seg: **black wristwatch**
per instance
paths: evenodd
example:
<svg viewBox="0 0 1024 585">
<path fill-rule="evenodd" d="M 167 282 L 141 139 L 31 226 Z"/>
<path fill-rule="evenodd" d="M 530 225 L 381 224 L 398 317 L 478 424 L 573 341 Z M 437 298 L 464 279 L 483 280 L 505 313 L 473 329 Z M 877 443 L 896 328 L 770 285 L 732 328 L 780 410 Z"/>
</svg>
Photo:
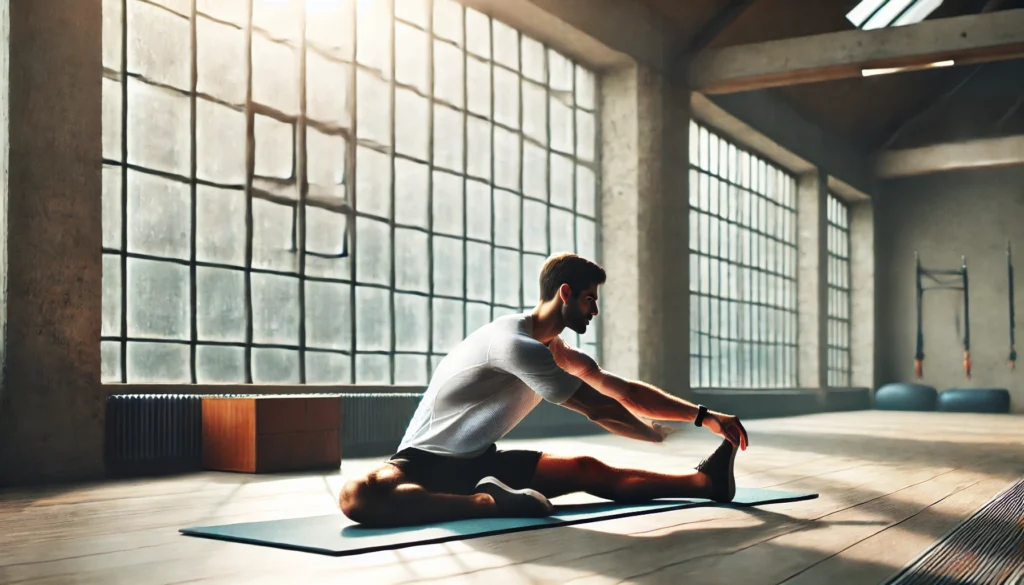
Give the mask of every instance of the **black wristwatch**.
<svg viewBox="0 0 1024 585">
<path fill-rule="evenodd" d="M 698 413 L 694 421 L 695 426 L 701 427 L 704 419 L 708 412 L 708 408 L 702 405 L 698 405 Z"/>
</svg>

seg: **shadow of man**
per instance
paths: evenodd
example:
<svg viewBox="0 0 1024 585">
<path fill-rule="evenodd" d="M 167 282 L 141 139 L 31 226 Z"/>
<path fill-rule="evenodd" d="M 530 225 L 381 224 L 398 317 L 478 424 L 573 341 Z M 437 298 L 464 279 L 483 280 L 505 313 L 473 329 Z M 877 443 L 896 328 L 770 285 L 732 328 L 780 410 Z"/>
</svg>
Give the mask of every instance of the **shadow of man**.
<svg viewBox="0 0 1024 585">
<path fill-rule="evenodd" d="M 842 525 L 881 526 L 888 524 L 883 520 L 832 521 L 824 519 L 801 519 L 761 508 L 734 506 L 717 506 L 704 508 L 667 512 L 672 518 L 632 517 L 616 521 L 559 527 L 542 530 L 467 540 L 466 544 L 476 552 L 502 557 L 507 562 L 496 565 L 492 562 L 487 570 L 513 565 L 542 581 L 551 579 L 553 575 L 566 576 L 565 581 L 589 576 L 622 581 L 681 583 L 712 582 L 755 583 L 781 582 L 817 561 L 814 557 L 817 551 L 795 551 L 782 555 L 787 546 L 771 543 L 778 536 Z M 733 562 L 739 553 L 745 553 L 746 562 Z M 788 562 L 775 562 L 781 555 L 788 558 Z"/>
</svg>

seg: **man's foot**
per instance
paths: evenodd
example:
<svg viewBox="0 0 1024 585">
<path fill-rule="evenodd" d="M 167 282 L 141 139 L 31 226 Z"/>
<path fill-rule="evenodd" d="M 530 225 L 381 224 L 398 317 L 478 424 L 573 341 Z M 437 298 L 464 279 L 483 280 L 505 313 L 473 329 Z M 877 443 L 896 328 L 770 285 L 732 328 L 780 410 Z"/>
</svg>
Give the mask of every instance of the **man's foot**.
<svg viewBox="0 0 1024 585">
<path fill-rule="evenodd" d="M 706 476 L 710 485 L 710 493 L 709 498 L 718 502 L 726 503 L 732 501 L 735 495 L 734 461 L 737 450 L 732 443 L 726 440 L 717 448 L 715 452 L 701 462 L 695 469 Z"/>
<path fill-rule="evenodd" d="M 475 493 L 483 493 L 491 496 L 494 500 L 501 516 L 508 517 L 542 517 L 550 515 L 553 511 L 553 506 L 547 498 L 535 490 L 531 489 L 514 490 L 493 476 L 489 476 L 480 480 L 475 487 Z"/>
</svg>

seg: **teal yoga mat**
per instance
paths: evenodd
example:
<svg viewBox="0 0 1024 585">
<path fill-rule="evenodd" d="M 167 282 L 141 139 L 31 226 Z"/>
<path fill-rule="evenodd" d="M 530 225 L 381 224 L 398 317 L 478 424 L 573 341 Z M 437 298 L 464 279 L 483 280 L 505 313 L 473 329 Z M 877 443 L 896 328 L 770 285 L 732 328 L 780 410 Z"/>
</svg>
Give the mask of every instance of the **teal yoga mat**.
<svg viewBox="0 0 1024 585">
<path fill-rule="evenodd" d="M 337 556 L 342 556 L 507 533 L 570 525 L 703 506 L 753 506 L 813 499 L 819 495 L 814 493 L 798 493 L 772 490 L 738 488 L 734 501 L 729 504 L 719 504 L 705 499 L 680 499 L 662 500 L 636 505 L 625 505 L 608 502 L 556 506 L 554 515 L 543 518 L 500 518 L 465 520 L 412 527 L 383 529 L 367 528 L 354 524 L 341 514 L 213 526 L 184 528 L 179 531 L 187 535 Z"/>
</svg>

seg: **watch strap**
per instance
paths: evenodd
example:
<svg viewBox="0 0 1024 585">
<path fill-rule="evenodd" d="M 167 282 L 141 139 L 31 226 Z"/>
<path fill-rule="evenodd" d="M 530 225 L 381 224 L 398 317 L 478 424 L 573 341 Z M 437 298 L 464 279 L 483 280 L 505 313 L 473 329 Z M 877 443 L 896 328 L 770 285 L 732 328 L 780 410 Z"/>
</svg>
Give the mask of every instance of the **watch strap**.
<svg viewBox="0 0 1024 585">
<path fill-rule="evenodd" d="M 698 413 L 694 421 L 695 426 L 700 427 L 702 426 L 704 418 L 705 418 L 708 412 L 708 408 L 703 405 L 698 405 Z"/>
</svg>

